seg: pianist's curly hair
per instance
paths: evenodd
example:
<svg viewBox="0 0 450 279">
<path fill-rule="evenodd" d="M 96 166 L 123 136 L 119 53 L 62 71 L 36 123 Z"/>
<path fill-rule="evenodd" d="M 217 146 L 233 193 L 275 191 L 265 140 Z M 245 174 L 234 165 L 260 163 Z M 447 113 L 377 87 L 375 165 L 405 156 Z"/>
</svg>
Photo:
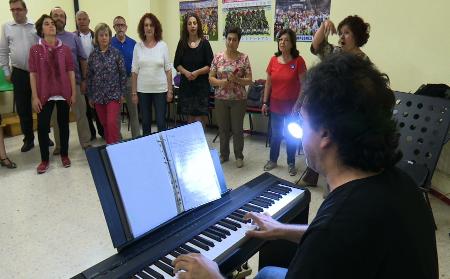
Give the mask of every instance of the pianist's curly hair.
<svg viewBox="0 0 450 279">
<path fill-rule="evenodd" d="M 301 104 L 310 117 L 312 129 L 317 129 L 322 127 L 330 131 L 332 140 L 337 145 L 340 158 L 345 165 L 367 171 L 378 171 L 396 164 L 401 157 L 401 152 L 397 150 L 399 135 L 396 130 L 396 124 L 392 117 L 395 98 L 393 92 L 389 86 L 389 78 L 384 74 L 380 73 L 370 61 L 366 61 L 354 55 L 341 53 L 330 57 L 308 71 L 302 87 L 303 92 L 297 106 L 297 111 Z"/>
</svg>

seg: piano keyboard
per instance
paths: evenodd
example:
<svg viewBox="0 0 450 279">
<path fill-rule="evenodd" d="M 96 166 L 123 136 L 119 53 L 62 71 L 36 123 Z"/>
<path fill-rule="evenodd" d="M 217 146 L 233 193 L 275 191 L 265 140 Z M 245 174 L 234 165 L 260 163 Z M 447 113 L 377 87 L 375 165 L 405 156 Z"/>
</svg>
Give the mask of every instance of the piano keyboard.
<svg viewBox="0 0 450 279">
<path fill-rule="evenodd" d="M 261 195 L 254 198 L 248 203 L 231 213 L 230 215 L 211 226 L 190 240 L 159 259 L 158 261 L 151 263 L 131 278 L 136 279 L 150 279 L 177 278 L 173 271 L 172 260 L 181 254 L 194 253 L 200 253 L 206 257 L 217 262 L 229 251 L 234 249 L 240 245 L 246 238 L 246 231 L 252 230 L 256 227 L 248 221 L 243 221 L 243 216 L 248 212 L 265 212 L 274 218 L 279 214 L 287 207 L 299 199 L 304 190 L 279 184 L 268 187 Z"/>
</svg>

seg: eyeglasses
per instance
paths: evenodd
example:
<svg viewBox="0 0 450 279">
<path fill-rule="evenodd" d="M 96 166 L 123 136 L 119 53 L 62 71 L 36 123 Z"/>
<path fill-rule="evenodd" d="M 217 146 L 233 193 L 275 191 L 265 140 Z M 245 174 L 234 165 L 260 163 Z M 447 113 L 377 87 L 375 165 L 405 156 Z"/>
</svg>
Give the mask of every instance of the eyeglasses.
<svg viewBox="0 0 450 279">
<path fill-rule="evenodd" d="M 26 9 L 20 8 L 11 8 L 10 11 L 13 12 L 21 12 L 25 10 Z"/>
</svg>

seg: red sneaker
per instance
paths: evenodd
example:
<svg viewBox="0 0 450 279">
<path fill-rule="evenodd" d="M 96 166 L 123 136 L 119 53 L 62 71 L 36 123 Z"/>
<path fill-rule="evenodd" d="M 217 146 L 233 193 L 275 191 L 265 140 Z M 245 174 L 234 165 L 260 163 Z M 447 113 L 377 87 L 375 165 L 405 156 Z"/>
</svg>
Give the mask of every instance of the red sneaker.
<svg viewBox="0 0 450 279">
<path fill-rule="evenodd" d="M 37 173 L 40 174 L 42 174 L 46 172 L 48 170 L 49 166 L 49 161 L 43 161 L 38 165 L 37 169 Z"/>
<path fill-rule="evenodd" d="M 67 168 L 71 166 L 71 162 L 68 156 L 61 156 L 61 158 L 62 164 L 64 168 Z"/>
</svg>

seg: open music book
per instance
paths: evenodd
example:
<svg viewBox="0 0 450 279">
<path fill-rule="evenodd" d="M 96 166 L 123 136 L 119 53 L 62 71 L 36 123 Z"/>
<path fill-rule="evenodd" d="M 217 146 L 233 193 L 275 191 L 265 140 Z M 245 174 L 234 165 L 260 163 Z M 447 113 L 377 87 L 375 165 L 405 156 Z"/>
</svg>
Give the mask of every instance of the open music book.
<svg viewBox="0 0 450 279">
<path fill-rule="evenodd" d="M 201 123 L 197 122 L 191 124 L 132 140 L 108 146 L 106 150 L 117 187 L 113 187 L 114 194 L 120 198 L 118 206 L 129 228 L 129 233 L 135 238 L 146 233 L 183 212 L 197 207 L 221 197 L 221 189 Z"/>
</svg>

